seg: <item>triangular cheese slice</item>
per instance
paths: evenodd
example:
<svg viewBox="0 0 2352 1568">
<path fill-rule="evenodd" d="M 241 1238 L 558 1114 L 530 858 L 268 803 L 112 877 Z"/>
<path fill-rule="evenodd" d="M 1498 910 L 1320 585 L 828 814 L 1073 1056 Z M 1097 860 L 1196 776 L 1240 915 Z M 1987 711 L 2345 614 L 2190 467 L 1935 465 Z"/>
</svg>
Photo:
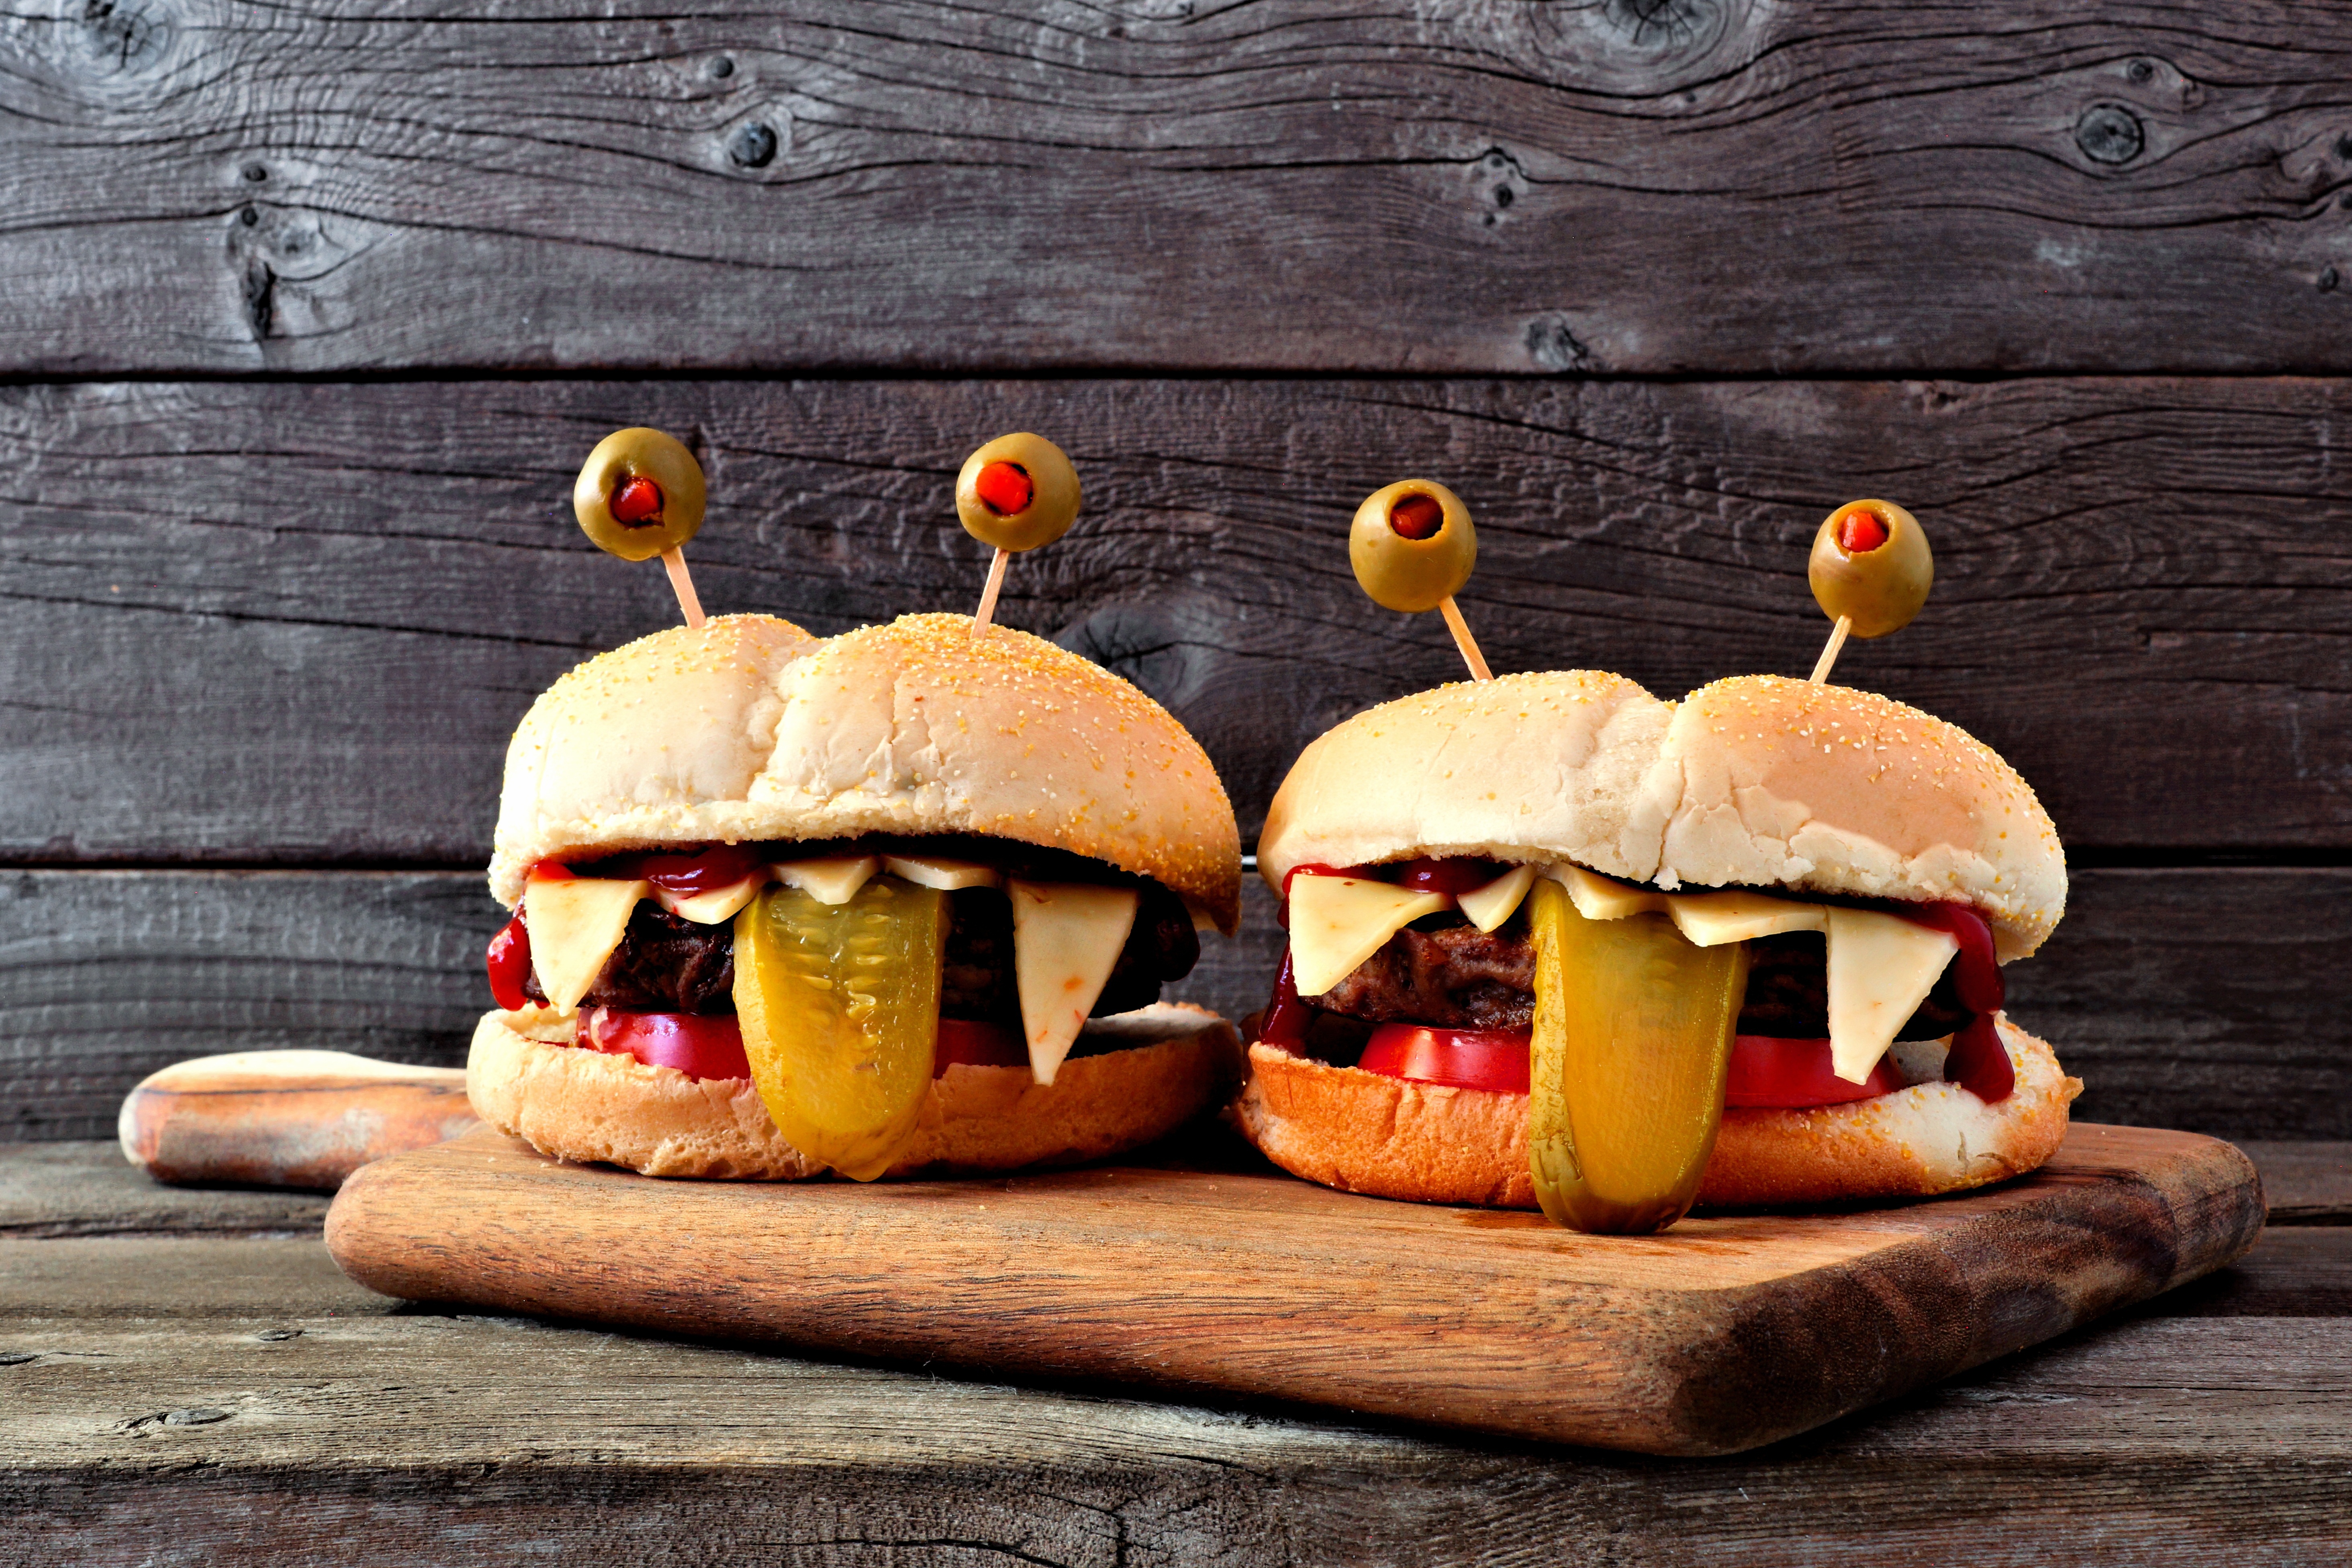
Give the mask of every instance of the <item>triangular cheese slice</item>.
<svg viewBox="0 0 2352 1568">
<path fill-rule="evenodd" d="M 528 883 L 523 902 L 534 970 L 558 1015 L 572 1016 L 624 937 L 635 904 L 650 891 L 649 882 L 589 878 L 533 879 Z"/>
<path fill-rule="evenodd" d="M 1300 875 L 1290 880 L 1288 900 L 1290 943 L 1295 987 L 1301 997 L 1323 995 L 1379 951 L 1402 927 L 1413 920 L 1445 910 L 1453 900 L 1442 893 L 1420 892 L 1366 879 Z"/>
<path fill-rule="evenodd" d="M 714 925 L 727 922 L 756 896 L 768 879 L 764 868 L 760 873 L 743 879 L 733 884 L 695 895 L 682 895 L 655 885 L 650 894 L 662 910 L 698 924 Z"/>
<path fill-rule="evenodd" d="M 1008 880 L 1013 919 L 1016 980 L 1033 1077 L 1037 1084 L 1050 1086 L 1095 1005 L 1128 939 L 1139 905 L 1139 893 L 1132 888 L 1035 883 Z"/>
<path fill-rule="evenodd" d="M 1752 892 L 1738 891 L 1668 895 L 1668 911 L 1681 933 L 1696 946 L 1703 948 L 1795 931 L 1826 931 L 1828 911 L 1824 908 Z"/>
<path fill-rule="evenodd" d="M 1876 910 L 1827 910 L 1827 1006 L 1834 1072 L 1848 1082 L 1862 1083 L 1892 1044 L 1897 1032 L 1927 997 L 1959 945 L 1950 934 Z"/>
<path fill-rule="evenodd" d="M 788 887 L 808 892 L 820 902 L 833 907 L 847 903 L 882 867 L 878 856 L 822 858 L 779 864 L 772 868 L 775 879 Z"/>
<path fill-rule="evenodd" d="M 1481 931 L 1492 933 L 1510 919 L 1532 885 L 1538 868 L 1522 865 L 1492 882 L 1457 896 L 1456 903 L 1464 916 Z"/>
<path fill-rule="evenodd" d="M 1624 885 L 1569 862 L 1559 862 L 1546 868 L 1542 875 L 1563 885 L 1578 912 L 1589 920 L 1616 920 L 1642 913 L 1664 911 L 1668 907 L 1666 895 L 1654 890 Z"/>
<path fill-rule="evenodd" d="M 882 861 L 883 871 L 926 889 L 952 891 L 969 888 L 1001 886 L 1003 879 L 993 868 L 976 862 L 930 857 L 885 856 Z"/>
</svg>

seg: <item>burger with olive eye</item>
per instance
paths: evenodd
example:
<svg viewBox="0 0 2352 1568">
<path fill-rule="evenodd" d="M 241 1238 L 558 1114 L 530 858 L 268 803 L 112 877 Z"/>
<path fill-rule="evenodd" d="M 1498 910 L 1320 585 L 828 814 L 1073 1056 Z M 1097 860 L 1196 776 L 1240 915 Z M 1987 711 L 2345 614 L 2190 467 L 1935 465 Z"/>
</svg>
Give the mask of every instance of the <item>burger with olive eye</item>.
<svg viewBox="0 0 2352 1568">
<path fill-rule="evenodd" d="M 1670 703 L 1612 674 L 1579 671 L 1517 675 L 1422 692 L 1359 714 L 1308 745 L 1271 804 L 1258 868 L 1284 904 L 1290 942 L 1274 1001 L 1258 1019 L 1233 1120 L 1269 1158 L 1299 1175 L 1349 1191 L 1425 1201 L 1534 1208 L 1541 1158 L 1559 1184 L 1592 1199 L 1599 1229 L 1653 1229 L 1689 1204 L 1748 1206 L 1943 1194 L 2033 1170 L 2058 1148 L 2080 1083 L 2003 1012 L 2000 964 L 2032 955 L 2062 917 L 2067 879 L 2060 841 L 2032 791 L 1996 753 L 1952 725 L 1876 694 L 1766 676 L 1725 679 Z"/>
<path fill-rule="evenodd" d="M 654 635 L 580 665 L 538 698 L 510 742 L 489 881 L 514 916 L 488 955 L 497 1007 L 479 1022 L 468 1063 L 468 1092 L 478 1115 L 548 1153 L 663 1175 L 775 1179 L 992 1171 L 1098 1158 L 1150 1142 L 1222 1099 L 1233 1081 L 1239 1043 L 1214 1014 L 1158 998 L 1198 957 L 1197 929 L 1234 930 L 1240 871 L 1234 816 L 1207 756 L 1174 718 L 1128 683 L 1049 642 L 1001 627 L 975 638 L 970 618 L 929 614 L 821 640 L 776 617 L 736 615 Z"/>
</svg>

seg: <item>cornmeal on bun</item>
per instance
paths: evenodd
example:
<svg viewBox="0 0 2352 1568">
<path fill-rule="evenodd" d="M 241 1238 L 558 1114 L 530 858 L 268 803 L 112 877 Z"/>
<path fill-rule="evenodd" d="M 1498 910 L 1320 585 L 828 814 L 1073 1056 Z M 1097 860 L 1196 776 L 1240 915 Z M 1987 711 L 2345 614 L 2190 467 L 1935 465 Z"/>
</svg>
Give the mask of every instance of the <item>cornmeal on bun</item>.
<svg viewBox="0 0 2352 1568">
<path fill-rule="evenodd" d="M 1536 1006 L 1528 892 L 1539 879 L 1560 883 L 1583 920 L 1664 916 L 1696 947 L 1744 942 L 1744 977 L 1721 1123 L 1697 1201 L 1741 1207 L 1933 1194 L 2032 1171 L 2058 1148 L 2080 1083 L 2001 1012 L 1999 963 L 2032 955 L 2063 915 L 2067 878 L 2059 838 L 2032 790 L 1997 754 L 1952 725 L 1874 693 L 1765 676 L 1727 679 L 1672 704 L 1614 675 L 1579 671 L 1517 675 L 1422 692 L 1361 713 L 1310 743 L 1276 796 L 1259 847 L 1259 872 L 1285 902 L 1294 938 L 1274 1004 L 1258 1019 L 1233 1120 L 1265 1154 L 1293 1173 L 1346 1190 L 1424 1201 L 1535 1207 L 1528 1156 L 1528 1035 Z"/>
<path fill-rule="evenodd" d="M 477 1113 L 548 1153 L 667 1175 L 796 1180 L 828 1167 L 781 1132 L 751 1065 L 761 1055 L 814 1082 L 820 1115 L 896 1073 L 898 1120 L 840 1167 L 856 1175 L 998 1170 L 1101 1157 L 1152 1141 L 1223 1098 L 1235 1075 L 1238 1041 L 1215 1016 L 1159 998 L 1198 958 L 1197 929 L 1234 930 L 1241 869 L 1233 812 L 1205 752 L 1172 716 L 1122 679 L 1048 642 L 999 626 L 975 638 L 970 618 L 933 614 L 820 639 L 770 616 L 732 616 L 659 633 L 593 658 L 562 678 L 532 705 L 510 745 L 490 876 L 493 893 L 518 912 L 489 954 L 498 1008 L 478 1025 L 467 1071 Z M 875 1062 L 827 1058 L 888 1036 Z M 793 931 L 838 934 L 800 951 Z M 739 964 L 744 931 L 762 946 Z"/>
</svg>

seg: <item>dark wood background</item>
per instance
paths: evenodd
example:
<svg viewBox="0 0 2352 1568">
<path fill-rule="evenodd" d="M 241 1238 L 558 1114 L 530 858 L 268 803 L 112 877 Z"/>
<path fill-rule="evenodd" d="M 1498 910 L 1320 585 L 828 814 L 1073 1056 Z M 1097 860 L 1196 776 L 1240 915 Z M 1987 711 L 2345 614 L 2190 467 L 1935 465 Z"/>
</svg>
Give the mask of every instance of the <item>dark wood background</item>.
<svg viewBox="0 0 2352 1568">
<path fill-rule="evenodd" d="M 1497 669 L 1599 665 L 1672 696 L 1723 673 L 1808 668 L 1825 629 L 1801 571 L 1812 527 L 1839 500 L 1883 493 L 1915 509 L 1937 542 L 1937 595 L 1911 630 L 1848 650 L 1839 674 L 1950 717 L 2004 752 L 2044 794 L 2076 868 L 2071 913 L 2042 956 L 2011 971 L 2015 1011 L 2089 1081 L 2084 1115 L 2261 1138 L 2352 1137 L 2352 11 L 2257 3 L 1769 5 L 1730 0 L 1318 5 L 1309 0 L 654 5 L 248 4 L 229 0 L 19 0 L 0 22 L 0 1140 L 105 1136 L 128 1084 L 168 1059 L 240 1046 L 316 1045 L 453 1063 L 485 998 L 479 948 L 501 918 L 481 886 L 505 736 L 536 691 L 573 661 L 675 619 L 661 574 L 598 556 L 568 519 L 569 474 L 605 429 L 651 422 L 698 445 L 715 501 L 692 555 L 707 605 L 780 612 L 823 634 L 915 609 L 969 607 L 983 564 L 949 505 L 954 468 L 985 437 L 1034 427 L 1071 450 L 1087 489 L 1079 529 L 1013 570 L 1003 615 L 1127 673 L 1195 727 L 1252 833 L 1297 746 L 1355 709 L 1459 672 L 1441 626 L 1366 604 L 1345 567 L 1344 523 L 1364 491 L 1410 472 L 1454 483 L 1478 514 L 1483 558 L 1464 604 Z M 1232 1011 L 1262 995 L 1275 941 L 1262 896 L 1243 942 L 1213 952 L 1189 990 Z"/>
</svg>

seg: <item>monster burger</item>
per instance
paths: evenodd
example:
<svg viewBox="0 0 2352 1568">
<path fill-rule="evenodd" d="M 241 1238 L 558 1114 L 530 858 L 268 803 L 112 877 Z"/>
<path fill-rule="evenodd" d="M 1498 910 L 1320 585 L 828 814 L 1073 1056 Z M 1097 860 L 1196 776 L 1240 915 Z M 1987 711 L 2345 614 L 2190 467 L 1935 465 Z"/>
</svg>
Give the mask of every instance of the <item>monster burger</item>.
<svg viewBox="0 0 2352 1568">
<path fill-rule="evenodd" d="M 1001 627 L 975 638 L 971 618 L 930 614 L 819 640 L 772 616 L 734 616 L 650 636 L 573 668 L 536 700 L 510 743 L 490 877 L 493 893 L 517 912 L 488 957 L 498 1009 L 480 1020 L 469 1058 L 468 1094 L 481 1117 L 551 1154 L 662 1175 L 790 1179 L 832 1169 L 858 1179 L 925 1171 L 990 1171 L 1100 1157 L 1151 1141 L 1223 1097 L 1239 1047 L 1214 1015 L 1156 999 L 1196 961 L 1196 926 L 1234 927 L 1240 868 L 1234 817 L 1207 756 L 1174 718 L 1126 682 L 1046 641 Z"/>
<path fill-rule="evenodd" d="M 1757 1205 L 1941 1194 L 2033 1170 L 2059 1147 L 2079 1082 L 2002 1013 L 2001 963 L 2032 954 L 2062 915 L 2067 881 L 2060 842 L 2032 791 L 1997 754 L 1952 725 L 1873 693 L 1768 676 L 1725 679 L 1671 704 L 1614 675 L 1580 671 L 1517 675 L 1419 693 L 1364 712 L 1310 743 L 1276 796 L 1259 847 L 1259 871 L 1284 900 L 1290 939 L 1275 999 L 1259 1022 L 1234 1116 L 1260 1150 L 1295 1173 L 1349 1191 L 1439 1202 L 1545 1208 L 1582 1229 L 1644 1231 L 1670 1222 L 1690 1204 Z"/>
</svg>

